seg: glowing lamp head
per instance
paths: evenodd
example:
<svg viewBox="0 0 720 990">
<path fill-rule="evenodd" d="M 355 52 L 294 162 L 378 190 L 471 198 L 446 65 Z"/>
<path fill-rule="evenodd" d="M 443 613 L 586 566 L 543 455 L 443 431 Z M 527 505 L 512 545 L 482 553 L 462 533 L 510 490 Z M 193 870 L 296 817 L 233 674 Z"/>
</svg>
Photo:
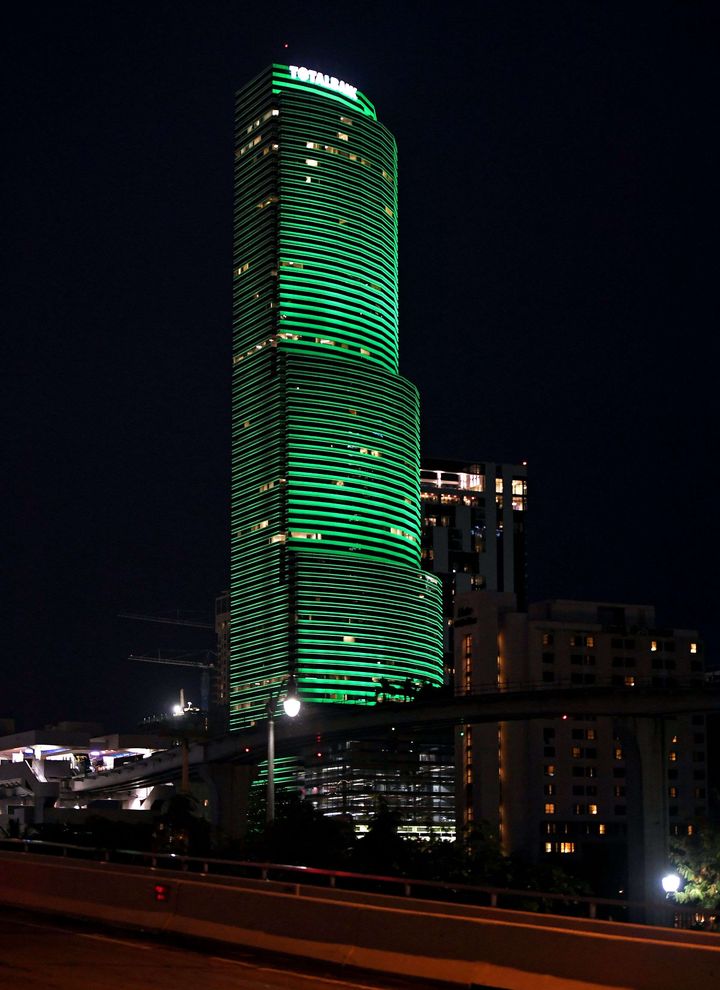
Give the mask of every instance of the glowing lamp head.
<svg viewBox="0 0 720 990">
<path fill-rule="evenodd" d="M 678 891 L 681 882 L 680 877 L 676 874 L 672 873 L 664 876 L 661 881 L 663 889 L 666 893 L 674 893 Z"/>
<path fill-rule="evenodd" d="M 301 702 L 298 694 L 296 678 L 293 674 L 288 678 L 287 687 L 287 691 L 282 703 L 285 714 L 289 717 L 293 718 L 297 716 L 301 707 Z"/>
<path fill-rule="evenodd" d="M 285 714 L 292 718 L 296 717 L 300 711 L 301 705 L 300 699 L 295 695 L 287 696 L 283 701 L 283 707 Z"/>
</svg>

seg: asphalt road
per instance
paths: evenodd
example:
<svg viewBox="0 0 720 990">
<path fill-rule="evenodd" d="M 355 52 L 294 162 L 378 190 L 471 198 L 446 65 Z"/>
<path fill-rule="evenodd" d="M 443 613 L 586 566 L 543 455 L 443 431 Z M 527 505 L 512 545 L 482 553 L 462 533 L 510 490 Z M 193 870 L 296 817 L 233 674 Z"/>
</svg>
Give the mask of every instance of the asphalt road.
<svg viewBox="0 0 720 990">
<path fill-rule="evenodd" d="M 240 950 L 220 945 L 187 947 L 179 944 L 107 928 L 92 928 L 71 919 L 54 920 L 10 910 L 0 909 L 0 986 L 32 990 L 364 990 L 437 990 L 437 983 L 380 977 L 363 973 L 356 975 L 320 964 Z"/>
</svg>

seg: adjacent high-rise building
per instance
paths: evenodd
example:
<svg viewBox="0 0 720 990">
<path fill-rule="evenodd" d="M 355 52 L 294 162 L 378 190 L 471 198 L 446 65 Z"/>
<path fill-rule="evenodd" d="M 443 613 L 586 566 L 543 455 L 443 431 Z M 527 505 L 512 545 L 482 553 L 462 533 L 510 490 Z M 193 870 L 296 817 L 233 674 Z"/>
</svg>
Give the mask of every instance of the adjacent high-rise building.
<svg viewBox="0 0 720 990">
<path fill-rule="evenodd" d="M 305 67 L 273 65 L 240 91 L 236 104 L 234 276 L 230 728 L 239 728 L 264 715 L 269 695 L 293 674 L 305 701 L 374 703 L 381 683 L 442 683 L 441 594 L 438 578 L 420 569 L 419 404 L 416 388 L 398 374 L 397 240 L 397 159 L 395 142 L 366 97 L 346 82 Z"/>
<path fill-rule="evenodd" d="M 523 610 L 527 603 L 526 535 L 527 485 L 527 464 L 466 463 L 424 458 L 421 467 L 422 533 L 422 567 L 440 577 L 443 589 L 444 659 L 446 681 L 454 680 L 454 623 L 456 595 L 472 591 L 509 592 L 514 594 L 518 607 Z"/>
<path fill-rule="evenodd" d="M 459 824 L 488 821 L 499 829 L 505 850 L 536 861 L 558 861 L 584 869 L 605 894 L 614 896 L 626 886 L 634 865 L 629 848 L 641 849 L 653 827 L 668 837 L 692 834 L 708 813 L 706 718 L 702 713 L 666 716 L 659 712 L 639 718 L 594 716 L 592 692 L 644 692 L 647 688 L 672 693 L 677 687 L 704 683 L 703 646 L 696 631 L 657 627 L 653 606 L 555 600 L 532 604 L 526 612 L 518 609 L 513 595 L 472 592 L 456 597 L 455 635 L 457 695 L 514 690 L 551 693 L 558 687 L 581 687 L 588 691 L 587 713 L 463 727 L 458 763 Z"/>
</svg>

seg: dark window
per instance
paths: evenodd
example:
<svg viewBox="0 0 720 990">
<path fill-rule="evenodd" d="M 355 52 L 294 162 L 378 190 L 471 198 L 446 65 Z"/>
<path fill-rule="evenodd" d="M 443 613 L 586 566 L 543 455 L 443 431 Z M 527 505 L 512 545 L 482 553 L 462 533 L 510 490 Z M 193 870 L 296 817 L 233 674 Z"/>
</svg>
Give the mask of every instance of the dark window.
<svg viewBox="0 0 720 990">
<path fill-rule="evenodd" d="M 625 626 L 625 609 L 621 606 L 617 606 L 599 605 L 597 611 L 597 616 L 598 622 L 604 626 L 608 626 L 621 627 Z"/>
</svg>

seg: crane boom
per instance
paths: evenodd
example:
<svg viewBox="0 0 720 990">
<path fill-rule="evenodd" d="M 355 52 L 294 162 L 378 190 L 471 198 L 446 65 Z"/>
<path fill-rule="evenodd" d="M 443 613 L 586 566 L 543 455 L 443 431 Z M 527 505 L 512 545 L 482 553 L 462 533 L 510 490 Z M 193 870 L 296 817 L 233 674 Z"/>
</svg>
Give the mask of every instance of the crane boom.
<svg viewBox="0 0 720 990">
<path fill-rule="evenodd" d="M 150 615 L 128 612 L 120 612 L 118 617 L 173 625 L 191 627 L 209 630 L 214 630 L 214 625 L 210 623 L 201 622 L 193 620 Z"/>
<path fill-rule="evenodd" d="M 212 670 L 215 666 L 206 656 L 204 660 L 196 659 L 191 658 L 197 654 L 181 654 L 176 656 L 162 657 L 159 650 L 157 656 L 140 655 L 132 654 L 127 659 L 137 661 L 179 666 L 191 667 L 204 670 Z"/>
</svg>

